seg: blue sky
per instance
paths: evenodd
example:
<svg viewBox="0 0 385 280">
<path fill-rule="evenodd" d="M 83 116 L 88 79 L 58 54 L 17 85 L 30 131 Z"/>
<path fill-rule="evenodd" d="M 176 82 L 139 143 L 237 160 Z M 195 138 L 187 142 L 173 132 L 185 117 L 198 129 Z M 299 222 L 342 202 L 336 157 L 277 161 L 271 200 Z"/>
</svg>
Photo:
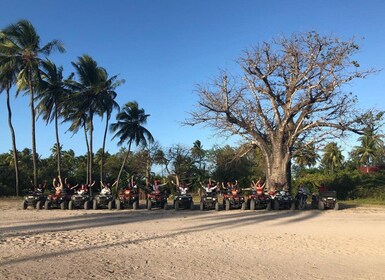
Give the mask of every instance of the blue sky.
<svg viewBox="0 0 385 280">
<path fill-rule="evenodd" d="M 219 137 L 215 132 L 202 126 L 188 127 L 181 125 L 197 102 L 194 90 L 197 84 L 206 83 L 222 69 L 236 71 L 237 67 L 234 62 L 246 48 L 281 35 L 315 30 L 323 35 L 330 35 L 347 39 L 355 37 L 361 49 L 357 57 L 363 68 L 385 69 L 385 1 L 349 1 L 315 0 L 309 1 L 209 0 L 143 0 L 111 1 L 96 0 L 68 1 L 37 0 L 31 1 L 1 0 L 0 29 L 23 18 L 30 20 L 41 37 L 42 45 L 55 38 L 64 42 L 67 51 L 63 54 L 55 54 L 49 57 L 58 65 L 62 65 L 66 76 L 73 71 L 70 61 L 76 61 L 78 56 L 89 54 L 112 75 L 117 74 L 127 82 L 117 89 L 118 95 L 117 102 L 122 105 L 135 99 L 150 116 L 147 127 L 162 146 L 167 147 L 177 143 L 189 146 L 199 138 L 205 149 L 210 148 L 215 144 L 233 144 L 232 140 Z M 375 107 L 384 110 L 385 73 L 382 71 L 364 80 L 356 81 L 345 88 L 356 94 L 363 108 Z M 18 150 L 31 147 L 29 99 L 20 95 L 17 99 L 11 98 Z M 42 120 L 37 120 L 37 151 L 44 157 L 48 156 L 55 141 L 53 124 L 46 126 Z M 60 126 L 62 144 L 65 150 L 72 149 L 79 155 L 87 152 L 82 132 L 76 135 L 64 132 L 68 129 L 67 123 Z M 5 102 L 5 94 L 0 95 L 0 153 L 9 151 L 11 146 Z M 104 123 L 96 119 L 94 151 L 101 147 Z M 118 150 L 116 141 L 108 141 L 107 150 L 112 153 Z M 348 151 L 354 145 L 350 142 L 343 148 Z"/>
</svg>

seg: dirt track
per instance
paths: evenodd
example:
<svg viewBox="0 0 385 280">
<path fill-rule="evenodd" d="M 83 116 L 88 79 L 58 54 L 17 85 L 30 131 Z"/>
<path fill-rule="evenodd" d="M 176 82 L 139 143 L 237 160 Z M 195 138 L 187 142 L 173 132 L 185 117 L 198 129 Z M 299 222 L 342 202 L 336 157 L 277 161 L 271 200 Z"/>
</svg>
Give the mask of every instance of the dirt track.
<svg viewBox="0 0 385 280">
<path fill-rule="evenodd" d="M 160 210 L 130 210 L 116 211 L 100 210 L 50 211 L 18 210 L 20 202 L 0 200 L 0 279 L 205 279 L 385 279 L 385 208 L 363 207 L 324 211 L 313 210 L 299 211 L 246 211 L 236 210 L 215 212 Z"/>
</svg>

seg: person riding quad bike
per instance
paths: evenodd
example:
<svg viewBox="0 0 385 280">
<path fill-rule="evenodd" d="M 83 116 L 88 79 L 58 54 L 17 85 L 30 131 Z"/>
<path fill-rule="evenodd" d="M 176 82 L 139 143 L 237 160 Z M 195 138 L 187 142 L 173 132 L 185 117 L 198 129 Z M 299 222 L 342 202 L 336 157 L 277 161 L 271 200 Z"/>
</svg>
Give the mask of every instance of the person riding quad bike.
<svg viewBox="0 0 385 280">
<path fill-rule="evenodd" d="M 101 189 L 100 193 L 94 196 L 93 201 L 93 210 L 97 210 L 99 208 L 107 208 L 111 211 L 114 205 L 114 198 L 111 191 L 111 187 L 110 183 L 107 183 L 106 185 L 101 181 L 100 181 L 102 189 Z"/>
<path fill-rule="evenodd" d="M 220 209 L 219 201 L 217 197 L 217 189 L 219 185 L 219 183 L 216 184 L 218 185 L 214 185 L 210 178 L 209 181 L 206 186 L 200 182 L 201 186 L 204 191 L 201 195 L 200 202 L 200 210 L 202 211 L 208 209 L 214 209 L 217 211 L 221 210 Z"/>
<path fill-rule="evenodd" d="M 32 188 L 24 198 L 22 205 L 22 209 L 26 209 L 31 206 L 32 207 L 38 210 L 42 209 L 44 205 L 46 198 L 47 197 L 43 194 L 46 188 L 46 181 L 44 181 L 44 185 L 40 184 L 36 185 L 38 186 L 32 184 L 32 180 L 31 182 Z"/>
<path fill-rule="evenodd" d="M 152 187 L 152 191 L 148 194 L 147 193 L 146 202 L 146 208 L 150 211 L 153 207 L 162 208 L 166 210 L 168 209 L 167 198 L 168 198 L 168 194 L 163 190 L 162 191 L 162 187 L 166 185 L 168 183 L 158 184 L 161 182 L 157 180 L 155 180 L 153 185 L 150 187 Z"/>
<path fill-rule="evenodd" d="M 91 200 L 90 192 L 90 188 L 95 185 L 95 180 L 91 185 L 87 184 L 82 184 L 75 194 L 71 196 L 71 199 L 68 204 L 68 208 L 69 210 L 78 209 L 82 209 L 87 210 L 90 208 Z"/>
<path fill-rule="evenodd" d="M 177 177 L 177 184 L 174 184 L 176 187 L 177 194 L 174 196 L 174 200 L 173 202 L 174 208 L 176 211 L 180 209 L 180 208 L 193 210 L 194 205 L 192 196 L 187 193 L 188 189 L 187 185 L 183 184 L 179 184 L 179 181 Z"/>
<path fill-rule="evenodd" d="M 57 178 L 53 178 L 53 180 L 52 185 L 56 193 L 48 195 L 47 199 L 45 200 L 44 207 L 45 210 L 48 210 L 52 208 L 59 208 L 63 210 L 67 209 L 68 203 L 68 202 L 71 198 L 71 196 L 67 191 L 63 184 L 60 176 L 58 176 L 58 180 L 55 179 Z"/>
<path fill-rule="evenodd" d="M 261 209 L 271 210 L 271 204 L 270 197 L 266 192 L 265 194 L 264 188 L 266 183 L 265 181 L 262 185 L 261 183 L 261 179 L 260 179 L 255 183 L 256 182 L 252 181 L 251 189 L 252 191 L 251 193 L 248 197 L 246 202 L 247 206 L 250 210 Z"/>
<path fill-rule="evenodd" d="M 231 208 L 236 209 L 244 209 L 246 208 L 246 204 L 244 198 L 241 194 L 241 189 L 238 185 L 238 181 L 236 179 L 235 184 L 234 184 L 230 182 L 227 182 L 226 187 L 225 187 L 222 182 L 222 188 L 224 189 L 223 200 L 224 209 L 226 210 L 230 210 Z"/>
<path fill-rule="evenodd" d="M 135 210 L 139 209 L 139 193 L 137 185 L 135 181 L 134 182 L 132 176 L 131 178 L 131 183 L 129 179 L 127 186 L 124 189 L 120 191 L 118 197 L 115 201 L 117 211 L 118 210 L 123 209 L 127 209 L 131 208 Z"/>
</svg>

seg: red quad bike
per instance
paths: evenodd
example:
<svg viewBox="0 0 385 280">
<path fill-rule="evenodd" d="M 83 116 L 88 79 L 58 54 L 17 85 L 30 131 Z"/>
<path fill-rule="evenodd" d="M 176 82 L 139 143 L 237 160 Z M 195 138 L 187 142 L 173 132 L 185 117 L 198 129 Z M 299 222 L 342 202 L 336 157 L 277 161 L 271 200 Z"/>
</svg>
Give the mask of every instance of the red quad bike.
<svg viewBox="0 0 385 280">
<path fill-rule="evenodd" d="M 63 210 L 67 209 L 68 203 L 71 199 L 71 195 L 64 192 L 59 192 L 61 193 L 57 193 L 49 195 L 48 196 L 46 200 L 45 199 L 44 208 L 45 210 L 54 209 L 59 209 Z"/>
<path fill-rule="evenodd" d="M 236 209 L 245 209 L 246 207 L 246 203 L 243 196 L 241 196 L 238 190 L 235 189 L 228 192 L 223 195 L 223 202 L 224 208 L 225 210 Z"/>
<path fill-rule="evenodd" d="M 133 208 L 131 209 L 135 210 L 139 209 L 139 194 L 138 190 L 134 189 L 126 188 L 119 194 L 119 198 L 115 200 L 116 209 L 118 210 L 123 209 L 128 209 Z"/>
<path fill-rule="evenodd" d="M 271 192 L 269 194 L 272 200 L 272 202 L 274 205 L 274 209 L 277 210 L 286 209 L 295 210 L 295 201 L 288 191 L 282 190 L 279 191 Z"/>
<path fill-rule="evenodd" d="M 147 194 L 146 204 L 146 208 L 150 211 L 153 207 L 158 208 L 162 208 L 167 211 L 168 207 L 167 201 L 168 195 L 162 192 L 158 191 L 152 191 L 151 193 Z"/>
<path fill-rule="evenodd" d="M 264 193 L 263 188 L 259 187 L 256 190 L 252 191 L 252 192 L 248 197 L 247 201 L 247 205 L 250 210 L 263 209 L 265 209 L 269 211 L 271 210 L 271 203 L 270 196 Z"/>
<path fill-rule="evenodd" d="M 22 209 L 24 209 L 24 210 L 31 206 L 32 207 L 38 210 L 42 209 L 43 206 L 46 199 L 46 196 L 40 191 L 30 191 L 24 198 L 22 205 Z"/>
</svg>

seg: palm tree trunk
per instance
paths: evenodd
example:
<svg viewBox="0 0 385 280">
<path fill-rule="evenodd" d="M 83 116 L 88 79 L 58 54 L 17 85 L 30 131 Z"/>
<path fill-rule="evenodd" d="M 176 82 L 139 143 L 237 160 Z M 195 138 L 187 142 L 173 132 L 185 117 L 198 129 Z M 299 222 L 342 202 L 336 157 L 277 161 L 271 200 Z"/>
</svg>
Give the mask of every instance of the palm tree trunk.
<svg viewBox="0 0 385 280">
<path fill-rule="evenodd" d="M 89 158 L 90 151 L 88 139 L 87 130 L 86 125 L 84 125 L 85 138 L 86 142 L 87 152 L 87 163 L 86 167 L 87 165 L 86 172 L 86 184 L 90 183 L 89 182 L 88 179 L 89 181 L 89 164 L 90 158 L 89 160 L 90 156 Z"/>
<path fill-rule="evenodd" d="M 35 118 L 34 98 L 34 89 L 32 83 L 33 83 L 31 73 L 30 75 L 30 82 L 29 80 L 30 87 L 29 85 L 30 93 L 30 104 L 31 114 L 32 124 L 31 122 L 32 130 L 32 151 L 33 167 L 33 171 L 34 185 L 37 186 L 38 171 L 37 166 L 37 156 L 36 147 Z"/>
<path fill-rule="evenodd" d="M 18 159 L 18 155 L 16 146 L 15 133 L 12 123 L 12 113 L 10 103 L 10 96 L 9 92 L 10 88 L 8 87 L 7 86 L 6 93 L 6 97 L 8 113 L 8 124 L 10 129 L 12 141 L 13 155 L 14 159 L 15 177 L 15 192 L 16 196 L 19 196 L 19 174 Z"/>
<path fill-rule="evenodd" d="M 118 174 L 116 186 L 116 198 L 118 194 L 118 190 L 120 178 L 126 162 L 129 156 L 130 152 L 130 151 L 132 140 L 131 141 L 130 139 L 129 144 L 128 150 L 124 158 L 122 165 Z"/>
<path fill-rule="evenodd" d="M 103 182 L 104 163 L 104 157 L 105 151 L 106 139 L 108 128 L 108 127 L 110 116 L 111 115 L 107 114 L 106 119 L 106 124 L 104 133 L 102 149 L 101 161 L 100 170 L 100 181 Z"/>
<path fill-rule="evenodd" d="M 61 148 L 59 139 L 58 122 L 58 118 L 57 105 L 55 105 L 55 128 L 56 136 L 57 154 L 57 168 L 58 176 L 62 177 L 61 176 Z"/>
</svg>

